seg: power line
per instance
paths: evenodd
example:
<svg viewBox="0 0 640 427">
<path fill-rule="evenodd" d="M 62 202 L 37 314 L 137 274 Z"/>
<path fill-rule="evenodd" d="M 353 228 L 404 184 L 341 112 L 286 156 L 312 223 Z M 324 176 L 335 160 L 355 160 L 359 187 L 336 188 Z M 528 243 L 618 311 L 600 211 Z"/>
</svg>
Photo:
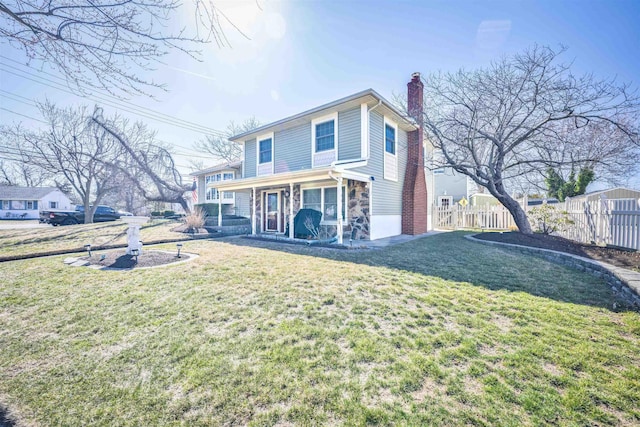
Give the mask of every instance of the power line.
<svg viewBox="0 0 640 427">
<path fill-rule="evenodd" d="M 3 108 L 5 107 L 0 107 L 0 109 L 16 115 L 17 115 L 33 120 L 44 124 L 48 124 L 47 123 L 43 121 L 33 117 L 19 113 L 9 109 Z"/>
<path fill-rule="evenodd" d="M 226 133 L 218 130 L 180 119 L 152 110 L 129 103 L 125 104 L 121 100 L 117 101 L 111 100 L 101 96 L 94 95 L 92 96 L 82 96 L 97 102 L 115 108 L 150 119 L 154 120 L 167 125 L 178 127 L 198 133 L 216 135 L 226 137 Z M 15 72 L 5 68 L 0 68 L 0 71 L 47 86 L 51 88 L 65 92 L 75 96 L 80 96 L 64 87 L 59 83 L 50 79 L 30 73 L 8 64 L 0 63 L 4 67 L 12 68 Z"/>
<path fill-rule="evenodd" d="M 189 126 L 193 126 L 206 129 L 207 131 L 202 133 L 221 134 L 225 134 L 225 132 L 210 128 L 209 127 L 185 120 L 173 117 L 149 108 L 140 106 L 112 95 L 106 92 L 97 90 L 99 91 L 102 97 L 108 98 L 114 102 L 118 103 L 122 102 L 129 104 L 129 108 L 134 108 L 145 111 L 148 114 L 152 114 L 161 116 L 169 120 L 181 122 Z M 39 70 L 34 70 L 39 73 L 49 76 L 61 82 L 69 89 L 68 81 L 54 74 Z M 27 66 L 21 62 L 0 54 L 0 58 L 10 61 L 23 67 Z M 33 76 L 29 72 L 8 64 L 2 64 L 13 69 Z M 40 76 L 35 76 L 59 85 L 62 83 L 55 82 Z M 82 86 L 78 85 L 81 90 L 86 90 Z M 90 96 L 82 95 L 82 97 L 92 98 Z M 74 93 L 72 93 L 73 95 L 80 96 Z M 68 92 L 65 88 L 64 90 Z"/>
</svg>

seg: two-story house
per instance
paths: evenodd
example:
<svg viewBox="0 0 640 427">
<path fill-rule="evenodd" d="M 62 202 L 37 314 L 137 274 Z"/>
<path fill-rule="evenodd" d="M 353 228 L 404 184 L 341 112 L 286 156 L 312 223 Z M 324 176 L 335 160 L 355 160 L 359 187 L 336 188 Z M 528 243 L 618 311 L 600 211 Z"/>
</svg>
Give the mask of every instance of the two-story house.
<svg viewBox="0 0 640 427">
<path fill-rule="evenodd" d="M 242 178 L 242 161 L 236 161 L 219 164 L 208 168 L 193 172 L 189 174 L 197 180 L 198 201 L 196 205 L 202 207 L 209 214 L 217 214 L 219 212 L 223 215 L 230 215 L 249 216 L 249 201 L 247 195 L 242 193 L 238 194 L 228 191 L 218 191 L 216 187 L 208 185 L 210 184 L 238 179 Z M 242 200 L 244 196 L 247 200 Z"/>
<path fill-rule="evenodd" d="M 427 192 L 424 172 L 422 130 L 413 118 L 408 118 L 374 90 L 369 89 L 232 137 L 232 141 L 242 146 L 242 179 L 208 182 L 205 187 L 222 192 L 233 192 L 248 200 L 253 233 L 283 233 L 286 229 L 293 230 L 293 218 L 300 208 L 310 208 L 322 212 L 321 226 L 328 235 L 336 235 L 340 244 L 345 236 L 355 239 L 375 239 L 402 234 L 419 234 L 427 231 Z M 419 73 L 415 73 L 408 85 L 408 111 L 412 117 L 422 117 L 422 84 Z"/>
</svg>

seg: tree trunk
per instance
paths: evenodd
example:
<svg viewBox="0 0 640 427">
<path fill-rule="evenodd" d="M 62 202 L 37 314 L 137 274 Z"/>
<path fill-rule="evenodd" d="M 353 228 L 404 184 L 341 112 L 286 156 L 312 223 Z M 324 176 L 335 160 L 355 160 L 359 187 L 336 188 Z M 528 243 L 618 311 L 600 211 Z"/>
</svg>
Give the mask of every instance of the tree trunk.
<svg viewBox="0 0 640 427">
<path fill-rule="evenodd" d="M 493 195 L 497 197 L 501 204 L 506 207 L 511 214 L 520 232 L 524 234 L 533 234 L 528 218 L 524 210 L 516 200 L 511 197 L 507 195 Z"/>
</svg>

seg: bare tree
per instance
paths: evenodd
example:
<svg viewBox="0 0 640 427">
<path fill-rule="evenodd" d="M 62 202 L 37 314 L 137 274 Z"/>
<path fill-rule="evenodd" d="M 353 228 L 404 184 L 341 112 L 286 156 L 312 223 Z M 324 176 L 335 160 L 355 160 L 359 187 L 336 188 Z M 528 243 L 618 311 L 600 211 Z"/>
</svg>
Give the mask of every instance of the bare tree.
<svg viewBox="0 0 640 427">
<path fill-rule="evenodd" d="M 260 126 L 260 122 L 255 117 L 251 117 L 239 124 L 232 121 L 227 125 L 226 133 L 222 134 L 212 135 L 207 135 L 205 140 L 198 141 L 193 145 L 197 150 L 201 150 L 210 154 L 217 160 L 231 163 L 240 160 L 242 152 L 239 144 L 229 141 L 230 138 L 236 135 L 256 129 Z"/>
<path fill-rule="evenodd" d="M 524 52 L 496 62 L 486 69 L 433 74 L 424 79 L 424 111 L 423 124 L 426 138 L 441 152 L 444 163 L 435 167 L 448 166 L 483 186 L 511 212 L 520 231 L 527 234 L 532 232 L 525 212 L 515 199 L 509 195 L 507 185 L 510 180 L 524 176 L 543 173 L 547 167 L 580 166 L 606 166 L 610 171 L 620 173 L 637 163 L 639 98 L 627 85 L 618 85 L 613 81 L 596 80 L 591 74 L 577 78 L 571 73 L 569 66 L 558 63 L 558 56 L 565 51 L 536 46 Z M 589 132 L 593 137 L 585 138 Z"/>
<path fill-rule="evenodd" d="M 194 48 L 203 43 L 214 42 L 221 46 L 229 44 L 221 29 L 220 20 L 227 20 L 225 15 L 210 2 L 197 0 L 184 4 L 177 0 L 157 0 L 150 2 L 142 2 L 134 0 L 122 0 L 114 2 L 103 2 L 71 0 L 60 2 L 48 0 L 2 0 L 0 4 L 0 40 L 4 39 L 9 44 L 24 51 L 28 59 L 45 62 L 65 75 L 69 83 L 80 89 L 84 87 L 102 89 L 115 94 L 114 87 L 128 94 L 134 93 L 145 94 L 145 90 L 151 87 L 161 88 L 162 84 L 139 77 L 138 72 L 148 70 L 170 52 L 177 50 L 197 59 L 200 53 Z M 171 25 L 180 14 L 194 14 L 196 21 L 172 33 Z"/>
<path fill-rule="evenodd" d="M 20 126 L 3 129 L 13 138 L 23 164 L 35 166 L 48 172 L 53 178 L 60 179 L 69 184 L 83 204 L 85 209 L 85 223 L 91 223 L 96 209 L 104 196 L 115 188 L 117 181 L 115 177 L 118 171 L 109 165 L 121 156 L 123 151 L 120 146 L 107 132 L 88 121 L 86 107 L 75 108 L 59 108 L 48 102 L 37 104 L 44 119 L 47 123 L 47 130 L 35 132 L 24 130 Z"/>
<path fill-rule="evenodd" d="M 19 151 L 6 149 L 2 154 L 9 156 L 8 159 L 14 158 L 14 160 L 0 160 L 0 184 L 12 186 L 39 187 L 47 184 L 50 180 L 50 174 L 45 171 L 36 165 L 24 163 L 19 160 Z"/>
<path fill-rule="evenodd" d="M 91 118 L 91 122 L 108 133 L 124 152 L 123 156 L 110 162 L 110 166 L 118 170 L 128 178 L 129 182 L 135 185 L 146 200 L 156 202 L 178 203 L 189 214 L 190 208 L 184 193 L 191 190 L 192 184 L 183 184 L 181 176 L 168 149 L 154 141 L 155 134 L 147 130 L 146 126 L 139 122 L 129 125 L 128 121 L 120 119 L 110 120 L 104 118 L 100 108 L 96 108 Z"/>
</svg>

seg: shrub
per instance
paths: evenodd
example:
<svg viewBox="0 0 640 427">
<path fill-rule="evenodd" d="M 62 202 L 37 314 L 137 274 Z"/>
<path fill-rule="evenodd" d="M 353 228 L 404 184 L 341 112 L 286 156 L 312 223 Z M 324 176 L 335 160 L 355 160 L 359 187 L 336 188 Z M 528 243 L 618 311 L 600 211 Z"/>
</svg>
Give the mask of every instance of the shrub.
<svg viewBox="0 0 640 427">
<path fill-rule="evenodd" d="M 158 211 L 152 211 L 151 214 L 151 216 L 155 217 L 160 216 L 162 216 L 162 212 Z"/>
<path fill-rule="evenodd" d="M 175 211 L 171 210 L 165 210 L 163 214 L 164 217 L 170 217 L 175 215 Z"/>
<path fill-rule="evenodd" d="M 529 219 L 532 225 L 538 227 L 538 231 L 545 234 L 551 234 L 557 231 L 564 231 L 575 222 L 571 219 L 566 211 L 562 211 L 557 207 L 548 204 L 544 204 L 530 210 L 528 213 Z"/>
<path fill-rule="evenodd" d="M 200 228 L 204 227 L 206 215 L 204 211 L 200 207 L 195 207 L 193 211 L 185 216 L 186 231 L 192 233 L 198 232 Z"/>
</svg>

